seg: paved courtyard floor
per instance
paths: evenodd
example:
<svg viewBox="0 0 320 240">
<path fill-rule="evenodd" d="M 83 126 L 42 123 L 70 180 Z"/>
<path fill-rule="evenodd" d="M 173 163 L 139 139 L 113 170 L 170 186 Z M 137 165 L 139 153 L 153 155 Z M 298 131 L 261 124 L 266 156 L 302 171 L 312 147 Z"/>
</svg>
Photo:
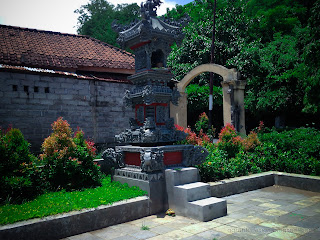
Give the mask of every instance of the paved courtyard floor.
<svg viewBox="0 0 320 240">
<path fill-rule="evenodd" d="M 269 240 L 274 239 L 320 240 L 320 193 L 310 192 L 287 187 L 277 186 L 273 186 L 262 189 L 226 197 L 227 201 L 228 215 L 208 222 L 201 222 L 181 216 L 171 217 L 163 215 L 154 215 L 133 221 L 78 235 L 66 238 L 68 240 L 100 240 L 104 239 L 125 240 L 145 239 L 154 240 L 188 239 L 192 240 L 217 239 L 226 240 L 249 239 Z"/>
</svg>

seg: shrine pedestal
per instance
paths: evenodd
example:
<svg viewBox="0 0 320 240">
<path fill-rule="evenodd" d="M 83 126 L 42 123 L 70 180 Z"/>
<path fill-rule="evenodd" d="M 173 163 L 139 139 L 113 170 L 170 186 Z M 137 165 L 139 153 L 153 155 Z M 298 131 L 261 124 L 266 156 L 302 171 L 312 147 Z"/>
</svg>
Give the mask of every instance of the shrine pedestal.
<svg viewBox="0 0 320 240">
<path fill-rule="evenodd" d="M 207 155 L 207 151 L 198 146 L 190 145 L 171 145 L 151 147 L 145 147 L 128 145 L 126 146 L 118 146 L 114 149 L 117 153 L 121 153 L 123 167 L 115 170 L 114 176 L 114 180 L 122 183 L 126 183 L 130 186 L 138 186 L 143 190 L 148 192 L 149 197 L 151 201 L 150 208 L 150 213 L 155 213 L 167 210 L 168 204 L 165 178 L 164 173 L 165 169 L 171 168 L 172 169 L 179 169 L 200 164 Z"/>
</svg>

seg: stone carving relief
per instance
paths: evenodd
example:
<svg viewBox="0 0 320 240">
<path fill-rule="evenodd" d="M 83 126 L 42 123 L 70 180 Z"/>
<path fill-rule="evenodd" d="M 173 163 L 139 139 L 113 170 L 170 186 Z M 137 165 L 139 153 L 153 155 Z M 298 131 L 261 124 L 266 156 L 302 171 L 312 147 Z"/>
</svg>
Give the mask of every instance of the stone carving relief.
<svg viewBox="0 0 320 240">
<path fill-rule="evenodd" d="M 142 149 L 140 153 L 141 166 L 142 171 L 147 172 L 159 171 L 164 169 L 163 156 L 164 158 L 164 152 L 160 150 L 158 151 L 151 151 L 151 149 Z"/>
<path fill-rule="evenodd" d="M 132 102 L 131 95 L 129 90 L 126 90 L 125 94 L 123 98 L 124 106 L 127 108 L 132 107 Z"/>
<path fill-rule="evenodd" d="M 144 103 L 148 105 L 152 104 L 155 100 L 155 96 L 151 85 L 147 85 L 143 88 L 142 95 Z"/>
<path fill-rule="evenodd" d="M 108 166 L 108 167 L 112 168 L 113 167 L 117 169 L 125 166 L 123 153 L 120 151 L 115 151 L 114 149 L 110 148 L 109 148 L 102 153 L 102 157 L 106 162 Z"/>
<path fill-rule="evenodd" d="M 147 68 L 147 57 L 144 46 L 143 48 L 138 48 L 140 49 L 135 52 L 136 57 L 135 55 L 135 69 L 138 70 L 144 69 Z"/>
<path fill-rule="evenodd" d="M 162 3 L 161 0 L 148 0 L 144 3 L 141 3 L 141 10 L 140 8 L 142 18 L 145 19 L 149 19 L 151 15 L 152 16 L 157 16 L 156 10 L 157 12 L 157 7 Z"/>
<path fill-rule="evenodd" d="M 138 127 L 137 121 L 133 118 L 130 118 L 129 121 L 131 131 L 132 130 L 136 130 Z"/>
<path fill-rule="evenodd" d="M 157 106 L 156 109 L 156 122 L 159 123 L 164 123 L 165 121 L 166 118 L 167 120 L 166 107 L 164 106 Z"/>
</svg>

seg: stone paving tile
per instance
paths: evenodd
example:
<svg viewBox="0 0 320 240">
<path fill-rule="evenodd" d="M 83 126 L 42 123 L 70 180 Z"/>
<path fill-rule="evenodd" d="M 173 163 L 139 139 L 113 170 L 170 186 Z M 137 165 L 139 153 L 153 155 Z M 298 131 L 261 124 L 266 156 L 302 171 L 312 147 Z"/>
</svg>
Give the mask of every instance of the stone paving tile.
<svg viewBox="0 0 320 240">
<path fill-rule="evenodd" d="M 227 225 L 223 225 L 216 227 L 212 229 L 212 230 L 220 232 L 227 234 L 232 234 L 234 231 L 235 227 Z"/>
<path fill-rule="evenodd" d="M 125 236 L 121 236 L 113 239 L 111 240 L 138 240 L 138 239 L 132 236 L 128 235 L 123 235 Z"/>
<path fill-rule="evenodd" d="M 246 239 L 247 240 L 256 240 L 260 238 L 258 235 L 251 232 L 237 232 L 232 235 L 235 236 Z"/>
<path fill-rule="evenodd" d="M 242 218 L 239 220 L 249 222 L 255 224 L 259 224 L 265 221 L 263 220 L 265 219 L 257 218 L 259 217 L 250 216 L 245 217 L 247 218 Z"/>
<path fill-rule="evenodd" d="M 180 228 L 195 224 L 197 223 L 191 223 L 179 221 L 175 221 L 173 222 L 167 223 L 156 226 L 159 227 L 165 227 L 172 228 L 174 230 L 179 230 Z"/>
<path fill-rule="evenodd" d="M 260 212 L 255 214 L 256 217 L 265 220 L 263 221 L 276 222 L 279 217 L 280 216 L 276 216 L 266 215 L 262 213 L 264 212 Z"/>
<path fill-rule="evenodd" d="M 207 239 L 196 235 L 192 235 L 192 236 L 181 239 L 183 240 L 207 240 Z"/>
<path fill-rule="evenodd" d="M 278 218 L 275 219 L 276 222 L 289 225 L 292 224 L 290 225 L 295 225 L 300 221 L 304 220 L 304 219 L 309 217 L 299 214 L 290 213 L 283 215 L 278 217 Z"/>
<path fill-rule="evenodd" d="M 258 214 L 256 213 L 258 212 L 253 209 L 244 209 L 237 212 L 238 213 L 240 214 L 243 213 L 247 216 L 254 215 Z M 262 213 L 265 211 L 260 212 Z"/>
<path fill-rule="evenodd" d="M 198 233 L 206 231 L 208 228 L 205 223 L 197 223 L 199 224 L 195 224 L 181 228 L 180 230 L 190 233 L 194 234 L 198 234 Z"/>
<path fill-rule="evenodd" d="M 282 224 L 278 223 L 270 222 L 261 222 L 263 223 L 258 224 L 262 226 L 271 228 L 276 229 L 281 229 L 286 227 L 287 225 Z"/>
<path fill-rule="evenodd" d="M 312 206 L 308 207 L 294 211 L 292 212 L 294 213 L 303 215 L 311 217 L 316 215 L 319 214 L 316 210 L 316 208 Z"/>
<path fill-rule="evenodd" d="M 163 236 L 175 239 L 183 239 L 191 236 L 194 235 L 194 234 L 187 232 L 179 230 L 177 230 L 164 234 L 163 235 Z"/>
<path fill-rule="evenodd" d="M 297 238 L 299 237 L 295 234 L 290 232 L 286 232 L 279 230 L 278 231 L 268 234 L 269 237 L 272 237 L 285 240 L 292 240 Z"/>
<path fill-rule="evenodd" d="M 294 224 L 296 226 L 297 226 L 310 229 L 311 230 L 317 229 L 319 227 L 320 223 L 320 221 L 315 222 L 308 220 L 311 218 L 306 218 L 308 219 L 302 220 Z"/>
<path fill-rule="evenodd" d="M 264 236 L 263 238 L 259 238 L 259 239 L 268 240 L 279 240 L 279 238 L 276 238 L 268 236 Z"/>
<path fill-rule="evenodd" d="M 299 200 L 301 201 L 297 201 L 293 203 L 293 204 L 305 206 L 308 207 L 306 206 L 311 206 L 315 204 L 314 202 L 306 200 Z"/>
<path fill-rule="evenodd" d="M 150 231 L 148 230 L 141 230 L 139 231 L 128 235 L 131 236 L 132 236 L 137 239 L 146 239 L 157 236 L 159 234 Z"/>
<path fill-rule="evenodd" d="M 264 207 L 259 206 L 261 205 L 258 205 L 250 207 L 250 211 L 251 211 L 254 212 L 252 211 L 257 212 L 262 212 L 266 210 L 268 210 Z"/>
<path fill-rule="evenodd" d="M 210 229 L 223 225 L 222 223 L 219 223 L 214 220 L 211 221 L 203 223 L 207 228 L 208 229 Z"/>
<path fill-rule="evenodd" d="M 303 235 L 311 231 L 309 230 L 311 229 L 299 227 L 297 226 L 290 225 L 282 229 L 281 230 L 281 231 L 294 233 L 295 234 L 299 236 Z"/>
<path fill-rule="evenodd" d="M 297 210 L 302 209 L 308 206 L 299 205 L 295 204 L 288 204 L 284 206 L 281 206 L 281 210 L 287 211 L 288 212 L 292 212 Z"/>
<path fill-rule="evenodd" d="M 242 207 L 237 205 L 235 206 L 231 204 L 229 204 L 227 208 L 228 215 L 229 213 L 233 213 L 243 209 Z"/>
<path fill-rule="evenodd" d="M 174 239 L 167 236 L 162 235 L 158 235 L 158 236 L 147 239 L 150 240 L 174 240 Z"/>
<path fill-rule="evenodd" d="M 291 199 L 291 196 L 289 199 L 281 200 L 276 200 L 271 202 L 271 203 L 281 205 L 281 207 L 289 205 L 293 204 L 291 203 L 298 201 L 295 199 Z"/>
<path fill-rule="evenodd" d="M 126 235 L 128 233 L 127 230 L 128 229 L 122 229 L 126 231 L 121 231 L 119 228 L 118 230 L 110 228 L 103 228 L 105 229 L 97 230 L 90 233 L 93 235 L 99 237 L 103 239 L 113 239 L 122 236 Z M 136 229 L 137 232 L 140 229 Z"/>
<path fill-rule="evenodd" d="M 157 215 L 151 215 L 153 216 L 148 216 L 144 218 L 134 220 L 129 222 L 130 224 L 134 224 L 135 225 L 141 223 L 141 222 L 151 220 L 157 218 Z"/>
<path fill-rule="evenodd" d="M 250 200 L 254 201 L 259 202 L 261 203 L 272 202 L 275 200 L 263 198 L 255 198 Z"/>
<path fill-rule="evenodd" d="M 238 211 L 233 213 L 228 214 L 229 217 L 236 220 L 238 219 L 245 218 L 247 215 L 248 217 L 248 214 Z"/>
<path fill-rule="evenodd" d="M 100 240 L 104 239 L 97 236 L 95 236 L 89 233 L 82 233 L 84 234 L 75 235 L 77 236 L 73 236 L 66 238 L 69 240 Z"/>
<path fill-rule="evenodd" d="M 229 225 L 234 227 L 233 232 L 234 233 L 240 232 L 243 233 L 248 233 L 249 235 L 253 235 L 257 236 L 266 235 L 275 231 L 277 230 L 275 229 L 247 222 L 240 221 L 238 222 L 230 223 Z M 236 235 L 238 235 L 237 233 Z M 242 234 L 241 235 L 242 237 Z"/>
<path fill-rule="evenodd" d="M 226 236 L 218 239 L 221 240 L 244 240 L 247 238 L 238 237 L 234 235 L 228 235 Z"/>
<path fill-rule="evenodd" d="M 301 236 L 296 239 L 298 240 L 319 240 L 320 233 L 317 231 L 312 231 L 314 232 L 310 232 Z"/>
<path fill-rule="evenodd" d="M 219 239 L 227 235 L 227 234 L 217 231 L 213 230 L 209 230 L 198 234 L 196 235 L 206 239 L 211 239 L 209 240 L 215 239 L 213 238 Z"/>
<path fill-rule="evenodd" d="M 264 208 L 277 208 L 282 206 L 277 204 L 271 203 L 265 203 L 257 205 Z"/>
<path fill-rule="evenodd" d="M 140 230 L 142 226 L 144 221 L 143 221 L 138 224 L 137 222 L 136 225 L 129 223 L 131 222 L 127 223 L 124 223 L 112 226 L 107 229 L 110 229 L 123 232 L 124 233 L 130 233 L 135 232 Z"/>
<path fill-rule="evenodd" d="M 271 216 L 281 216 L 287 214 L 288 214 L 288 212 L 277 209 L 269 209 L 271 210 L 264 211 L 263 214 Z"/>
<path fill-rule="evenodd" d="M 234 218 L 230 215 L 223 217 L 213 220 L 216 222 L 222 224 L 226 224 L 228 223 L 233 222 L 237 219 Z"/>
<path fill-rule="evenodd" d="M 158 234 L 162 234 L 167 233 L 171 231 L 178 230 L 170 226 L 164 225 L 160 225 L 158 226 L 152 227 L 151 226 L 150 231 L 154 232 Z"/>
</svg>

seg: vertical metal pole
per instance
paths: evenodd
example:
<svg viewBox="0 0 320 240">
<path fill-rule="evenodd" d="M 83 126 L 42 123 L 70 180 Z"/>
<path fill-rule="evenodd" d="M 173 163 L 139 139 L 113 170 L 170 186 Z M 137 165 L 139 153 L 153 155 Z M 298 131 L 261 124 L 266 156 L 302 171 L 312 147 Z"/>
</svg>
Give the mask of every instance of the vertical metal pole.
<svg viewBox="0 0 320 240">
<path fill-rule="evenodd" d="M 210 76 L 209 91 L 209 127 L 211 128 L 213 120 L 213 74 L 214 73 L 210 72 Z M 214 63 L 215 42 L 215 28 L 216 10 L 216 0 L 214 0 L 214 7 L 213 26 L 212 37 L 211 54 L 210 63 Z"/>
</svg>

